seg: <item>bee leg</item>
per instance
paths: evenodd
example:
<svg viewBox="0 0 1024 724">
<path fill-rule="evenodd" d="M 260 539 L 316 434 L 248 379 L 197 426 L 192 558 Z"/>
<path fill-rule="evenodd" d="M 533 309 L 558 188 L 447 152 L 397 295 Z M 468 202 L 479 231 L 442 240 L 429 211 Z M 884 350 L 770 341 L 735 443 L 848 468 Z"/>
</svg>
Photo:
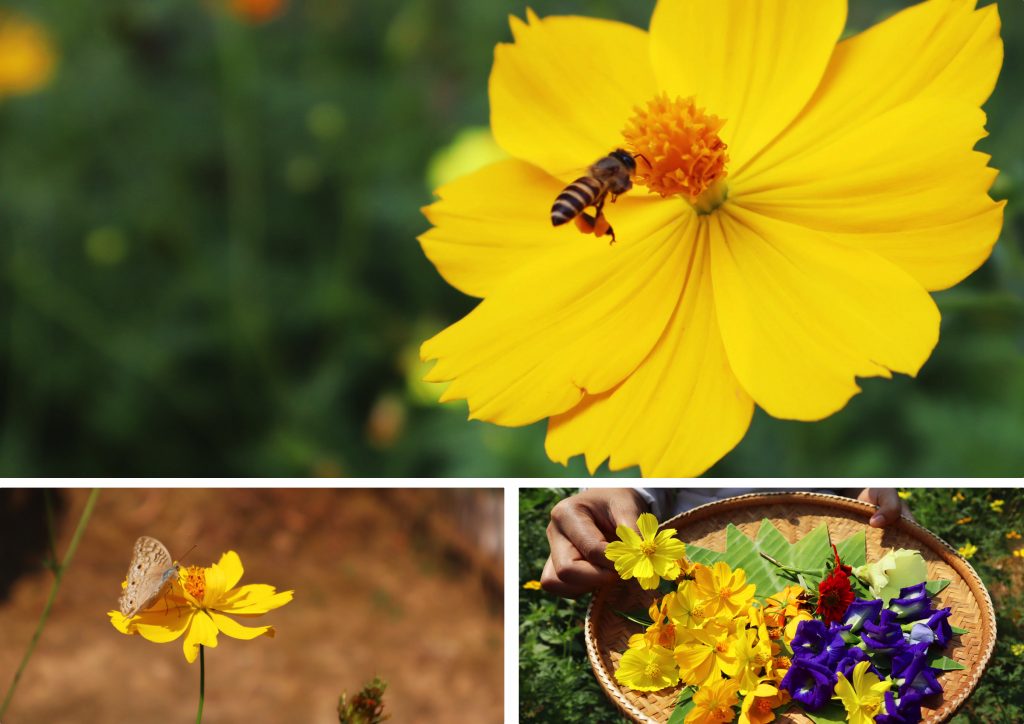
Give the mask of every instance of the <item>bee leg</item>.
<svg viewBox="0 0 1024 724">
<path fill-rule="evenodd" d="M 610 245 L 616 242 L 614 230 L 603 213 L 603 207 L 607 197 L 603 197 L 595 206 L 594 229 L 595 236 L 600 237 L 608 233 L 611 237 Z M 613 203 L 616 197 L 613 195 L 612 199 Z"/>
<path fill-rule="evenodd" d="M 586 234 L 595 233 L 595 229 L 597 221 L 594 217 L 589 214 L 583 212 L 575 217 L 575 223 L 577 227 L 581 232 Z"/>
</svg>

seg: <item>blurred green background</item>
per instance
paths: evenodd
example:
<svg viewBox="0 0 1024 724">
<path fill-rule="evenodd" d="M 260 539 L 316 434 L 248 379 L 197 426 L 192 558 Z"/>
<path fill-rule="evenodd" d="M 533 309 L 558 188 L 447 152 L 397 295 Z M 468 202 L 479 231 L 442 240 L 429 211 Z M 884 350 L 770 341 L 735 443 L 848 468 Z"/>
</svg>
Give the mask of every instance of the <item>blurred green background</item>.
<svg viewBox="0 0 1024 724">
<path fill-rule="evenodd" d="M 490 158 L 490 142 L 472 131 L 488 123 L 487 81 L 495 42 L 509 40 L 507 16 L 526 12 L 523 0 L 293 0 L 266 23 L 243 22 L 217 0 L 105 0 L 101 3 L 27 0 L 3 3 L 46 27 L 59 59 L 53 80 L 35 93 L 0 98 L 0 473 L 25 475 L 556 475 L 586 472 L 578 458 L 568 470 L 547 460 L 543 450 L 544 423 L 516 430 L 467 421 L 464 403 L 439 406 L 415 355 L 420 341 L 472 309 L 474 302 L 445 285 L 414 241 L 427 225 L 418 208 L 430 202 L 433 183 Z M 963 285 L 937 296 L 943 312 L 942 340 L 918 379 L 870 380 L 844 411 L 819 424 L 783 423 L 758 412 L 744 442 L 711 472 L 718 475 L 1019 475 L 1024 469 L 1024 224 L 1020 212 L 1024 183 L 1024 58 L 1024 2 L 1000 2 L 1007 56 L 999 85 L 988 106 L 990 135 L 981 144 L 1002 172 L 992 195 L 1010 199 L 1002 238 L 989 262 Z M 530 0 L 539 15 L 577 13 L 621 19 L 646 28 L 654 0 Z M 892 0 L 851 0 L 849 31 L 862 29 L 907 4 Z"/>
</svg>

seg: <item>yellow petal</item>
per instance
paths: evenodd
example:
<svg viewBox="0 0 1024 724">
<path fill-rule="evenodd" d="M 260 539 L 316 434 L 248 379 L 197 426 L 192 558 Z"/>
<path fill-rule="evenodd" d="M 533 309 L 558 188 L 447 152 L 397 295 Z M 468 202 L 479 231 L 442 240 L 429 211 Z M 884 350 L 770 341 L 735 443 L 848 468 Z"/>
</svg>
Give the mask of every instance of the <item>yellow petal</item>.
<svg viewBox="0 0 1024 724">
<path fill-rule="evenodd" d="M 637 526 L 641 536 L 646 541 L 652 541 L 656 537 L 658 526 L 658 521 L 654 515 L 650 513 L 643 513 L 638 517 Z"/>
<path fill-rule="evenodd" d="M 184 607 L 177 610 L 172 609 L 172 615 L 163 617 L 158 623 L 151 623 L 147 621 L 147 616 L 140 617 L 133 626 L 134 630 L 149 641 L 156 643 L 164 643 L 176 640 L 186 631 L 192 618 L 195 614 L 194 609 Z"/>
<path fill-rule="evenodd" d="M 422 358 L 439 360 L 425 379 L 429 381 L 452 381 L 441 400 L 468 399 L 471 419 L 480 419 L 511 426 L 528 424 L 574 407 L 586 394 L 607 391 L 634 370 L 660 338 L 682 287 L 687 259 L 685 245 L 679 243 L 693 217 L 679 201 L 649 203 L 640 201 L 615 208 L 614 223 L 620 239 L 614 246 L 594 237 L 581 235 L 573 243 L 554 249 L 534 263 L 508 275 L 471 314 L 421 345 Z"/>
<path fill-rule="evenodd" d="M 274 587 L 261 584 L 252 584 L 236 589 L 239 595 L 224 599 L 218 604 L 217 609 L 225 613 L 238 614 L 261 614 L 280 607 L 293 600 L 293 591 L 286 591 L 278 593 Z"/>
<path fill-rule="evenodd" d="M 744 387 L 769 414 L 785 419 L 818 420 L 840 410 L 859 389 L 854 377 L 890 376 L 890 370 L 915 375 L 938 340 L 939 314 L 929 295 L 907 274 L 875 254 L 838 245 L 820 233 L 731 206 L 727 212 L 713 215 L 718 223 L 712 226 L 712 272 L 719 319 L 730 364 Z"/>
<path fill-rule="evenodd" d="M 730 187 L 731 202 L 782 219 L 828 232 L 838 242 L 875 251 L 905 269 L 928 289 L 941 289 L 955 284 L 979 266 L 988 256 L 1001 228 L 1003 204 L 992 201 L 987 193 L 997 173 L 986 165 L 990 157 L 971 148 L 984 134 L 985 115 L 976 107 L 945 100 L 923 99 L 890 110 L 820 145 L 790 148 L 791 156 L 778 155 L 776 147 Z"/>
<path fill-rule="evenodd" d="M 695 96 L 697 105 L 727 121 L 720 134 L 729 146 L 730 166 L 738 168 L 788 125 L 814 93 L 845 24 L 846 0 L 758 0 L 752 3 L 747 0 L 660 0 L 655 9 L 650 28 L 653 67 L 661 87 L 671 95 L 683 97 Z"/>
<path fill-rule="evenodd" d="M 219 631 L 233 638 L 244 640 L 250 640 L 263 635 L 271 635 L 272 627 L 268 626 L 251 627 L 243 626 L 231 618 L 211 610 L 210 615 L 213 622 Z"/>
<path fill-rule="evenodd" d="M 649 62 L 647 32 L 623 23 L 580 17 L 553 17 L 540 20 L 530 12 L 528 25 L 515 18 L 510 19 L 515 43 L 498 45 L 489 86 L 492 130 L 496 141 L 510 154 L 559 176 L 584 168 L 622 143 L 622 130 L 634 107 L 654 96 L 656 88 Z"/>
<path fill-rule="evenodd" d="M 234 550 L 223 553 L 217 565 L 223 574 L 223 579 L 222 583 L 225 591 L 229 590 L 235 586 L 241 578 L 244 572 L 239 556 Z"/>
<path fill-rule="evenodd" d="M 419 237 L 423 251 L 448 283 L 471 296 L 484 297 L 507 275 L 555 247 L 580 241 L 580 235 L 572 225 L 556 228 L 550 222 L 550 208 L 566 184 L 530 164 L 517 160 L 504 160 L 467 175 L 439 189 L 440 200 L 423 210 L 434 227 Z"/>
<path fill-rule="evenodd" d="M 644 476 L 677 477 L 700 475 L 742 440 L 753 414 L 753 401 L 739 384 L 728 363 L 719 330 L 712 293 L 706 217 L 701 217 L 700 231 L 687 241 L 693 257 L 683 292 L 664 333 L 649 356 L 625 381 L 614 389 L 601 395 L 588 395 L 578 406 L 550 421 L 545 450 L 552 460 L 565 464 L 571 456 L 582 453 L 592 474 L 606 458 L 612 471 L 639 464 Z"/>
<path fill-rule="evenodd" d="M 980 106 L 988 97 L 994 87 L 1002 62 L 1003 53 L 997 5 L 993 4 L 975 11 L 975 0 L 932 0 L 908 8 L 862 33 L 838 44 L 816 93 L 797 119 L 772 145 L 771 149 L 753 165 L 769 169 L 777 160 L 793 153 L 795 149 L 815 147 L 860 127 L 872 119 L 910 101 L 929 98 L 949 100 L 966 105 Z M 930 122 L 939 127 L 944 126 L 934 118 Z"/>
<path fill-rule="evenodd" d="M 191 617 L 187 633 L 183 641 L 183 650 L 186 660 L 190 663 L 194 662 L 198 655 L 199 646 L 202 645 L 208 648 L 215 648 L 217 644 L 217 637 L 218 629 L 207 612 L 201 611 Z"/>
</svg>

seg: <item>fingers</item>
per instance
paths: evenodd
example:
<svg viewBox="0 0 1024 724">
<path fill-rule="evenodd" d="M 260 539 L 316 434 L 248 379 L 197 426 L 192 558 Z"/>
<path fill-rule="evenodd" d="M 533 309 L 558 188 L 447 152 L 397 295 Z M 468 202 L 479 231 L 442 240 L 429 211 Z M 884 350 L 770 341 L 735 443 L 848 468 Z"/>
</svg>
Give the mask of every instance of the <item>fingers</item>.
<svg viewBox="0 0 1024 724">
<path fill-rule="evenodd" d="M 905 502 L 900 499 L 896 490 L 892 488 L 870 488 L 865 490 L 858 496 L 859 500 L 876 505 L 878 509 L 868 522 L 873 527 L 883 527 L 896 523 L 903 514 L 912 519 L 909 513 L 909 509 Z"/>
</svg>

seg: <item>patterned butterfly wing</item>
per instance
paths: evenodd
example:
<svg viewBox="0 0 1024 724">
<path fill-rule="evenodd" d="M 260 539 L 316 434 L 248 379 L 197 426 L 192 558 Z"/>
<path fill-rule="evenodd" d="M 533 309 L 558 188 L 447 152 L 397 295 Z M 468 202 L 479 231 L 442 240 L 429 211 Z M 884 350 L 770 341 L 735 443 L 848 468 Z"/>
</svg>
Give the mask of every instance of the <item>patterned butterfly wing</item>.
<svg viewBox="0 0 1024 724">
<path fill-rule="evenodd" d="M 130 618 L 151 605 L 164 591 L 170 579 L 166 572 L 175 569 L 174 562 L 168 550 L 160 541 L 144 535 L 136 540 L 132 558 L 126 578 L 127 584 L 119 600 L 120 611 L 125 617 Z"/>
</svg>

